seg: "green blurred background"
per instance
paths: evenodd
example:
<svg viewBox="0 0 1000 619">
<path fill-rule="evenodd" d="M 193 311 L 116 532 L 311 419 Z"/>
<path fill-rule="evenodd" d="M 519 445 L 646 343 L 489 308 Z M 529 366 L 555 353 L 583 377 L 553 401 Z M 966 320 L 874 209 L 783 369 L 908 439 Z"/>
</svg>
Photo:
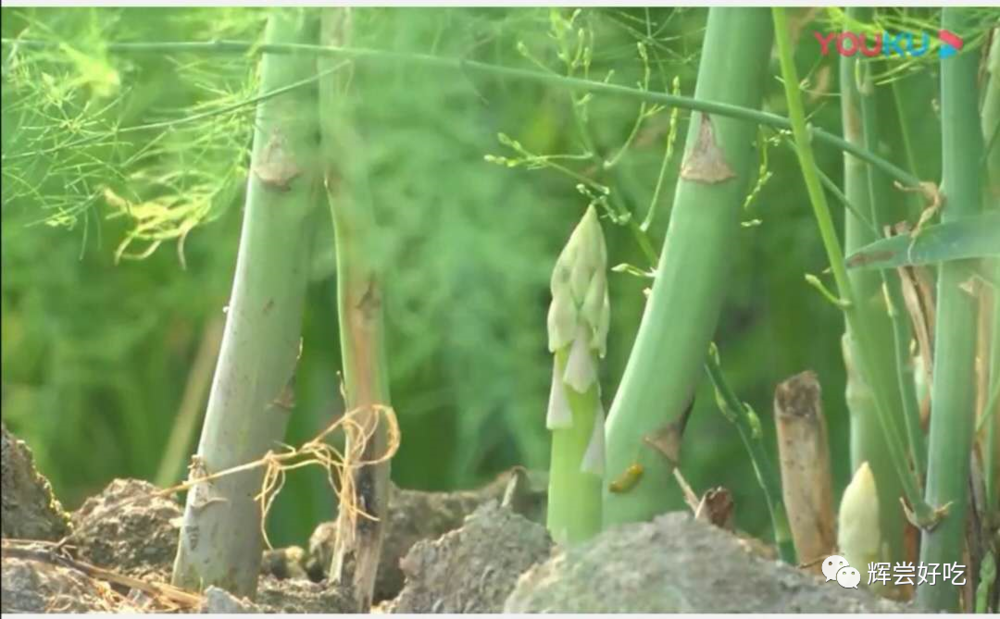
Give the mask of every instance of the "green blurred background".
<svg viewBox="0 0 1000 619">
<path fill-rule="evenodd" d="M 266 13 L 259 9 L 2 9 L 2 36 L 57 40 L 67 45 L 46 51 L 3 46 L 2 356 L 3 422 L 29 443 L 59 497 L 72 509 L 115 477 L 156 479 L 189 382 L 210 378 L 210 372 L 193 370 L 199 347 L 213 348 L 233 276 L 251 129 L 249 110 L 119 135 L 113 130 L 218 110 L 255 93 L 255 61 L 239 55 L 109 53 L 102 49 L 107 41 L 259 40 Z M 354 82 L 364 103 L 358 114 L 376 205 L 385 233 L 379 249 L 389 266 L 386 300 L 392 394 L 404 437 L 391 474 L 400 486 L 432 490 L 472 488 L 517 463 L 544 470 L 550 446 L 544 421 L 551 367 L 545 332 L 549 276 L 556 256 L 588 203 L 572 178 L 555 170 L 502 167 L 483 160 L 485 155 L 516 156 L 496 138 L 502 131 L 536 154 L 579 154 L 585 148 L 565 90 L 441 69 L 361 63 Z M 838 491 L 847 482 L 848 460 L 840 313 L 803 281 L 803 273 L 822 273 L 826 261 L 794 156 L 786 147 L 770 144 L 765 169 L 772 175 L 747 208 L 740 243 L 728 248 L 733 269 L 717 338 L 729 382 L 759 413 L 772 454 L 771 402 L 776 383 L 807 368 L 820 374 Z M 455 9 L 360 9 L 355 12 L 355 45 L 418 52 L 566 73 L 553 40 L 550 9 Z M 645 74 L 637 43 L 646 47 L 651 90 L 669 90 L 676 75 L 682 94 L 693 93 L 706 9 L 584 9 L 571 24 L 593 43 L 590 77 L 635 86 Z M 300 445 L 341 412 L 332 232 L 319 227 L 298 378 L 298 402 L 286 442 Z M 735 429 L 719 413 L 708 385 L 702 384 L 685 442 L 681 469 L 697 492 L 722 484 L 734 493 L 738 527 L 767 539 L 770 535 L 765 504 Z M 637 218 L 648 210 L 670 130 L 670 109 L 645 118 L 619 165 L 607 172 L 589 162 L 565 161 L 566 166 L 608 185 Z M 334 516 L 333 495 L 322 472 L 307 469 L 292 474 L 267 523 L 274 544 L 303 544 L 315 525 Z M 613 322 L 601 382 L 609 406 L 639 325 L 645 280 L 616 272 L 609 278 Z M 835 56 L 820 58 L 818 45 L 802 45 L 798 61 L 807 82 L 813 122 L 839 133 Z M 637 103 L 597 96 L 587 104 L 585 130 L 606 159 L 623 146 L 636 121 Z M 611 263 L 647 267 L 628 229 L 603 219 Z M 650 235 L 660 249 L 683 143 L 676 143 Z M 795 12 L 803 37 L 831 16 L 817 10 Z M 841 154 L 820 147 L 820 164 L 836 182 L 841 176 Z M 165 471 L 178 482 L 198 432 Z M 775 76 L 764 106 L 783 114 L 784 95 Z M 937 162 L 921 158 L 922 176 L 936 178 Z M 126 259 L 151 247 L 158 234 L 164 242 L 142 260 Z M 119 261 L 115 255 L 129 235 L 136 236 Z M 678 134 L 683 137 L 689 114 L 680 112 Z M 682 507 L 677 487 L 663 488 Z M 556 14 L 563 24 L 573 12 L 562 8 Z"/>
</svg>

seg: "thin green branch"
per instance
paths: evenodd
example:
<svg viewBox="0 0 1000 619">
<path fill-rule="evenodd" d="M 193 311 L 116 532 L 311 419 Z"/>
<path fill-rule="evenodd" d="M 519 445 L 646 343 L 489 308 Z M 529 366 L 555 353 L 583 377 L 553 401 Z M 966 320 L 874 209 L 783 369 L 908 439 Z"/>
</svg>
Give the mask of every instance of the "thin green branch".
<svg viewBox="0 0 1000 619">
<path fill-rule="evenodd" d="M 669 127 L 665 149 L 653 194 L 645 217 L 639 228 L 644 232 L 648 232 L 656 212 L 669 163 L 672 158 L 677 135 L 679 108 L 671 108 Z M 672 93 L 676 95 L 679 91 L 679 79 L 675 76 L 672 86 Z"/>
<path fill-rule="evenodd" d="M 647 110 L 646 102 L 642 100 L 637 116 L 630 132 L 627 138 L 616 154 L 609 160 L 604 163 L 605 170 L 614 167 L 618 163 L 628 150 L 636 137 L 642 124 L 646 117 L 655 114 L 657 109 Z M 639 53 L 644 65 L 644 78 L 640 89 L 648 92 L 651 73 L 648 60 L 648 55 L 644 45 L 640 42 L 638 45 Z"/>
<path fill-rule="evenodd" d="M 642 101 L 637 117 L 629 134 L 622 146 L 618 150 L 616 154 L 609 160 L 605 161 L 603 165 L 605 169 L 609 169 L 615 167 L 626 153 L 637 135 L 643 121 L 647 115 L 646 107 L 646 103 Z"/>
<path fill-rule="evenodd" d="M 796 555 L 789 524 L 783 501 L 780 480 L 768 456 L 763 444 L 759 419 L 749 405 L 741 401 L 726 382 L 722 371 L 717 347 L 712 343 L 704 368 L 715 388 L 717 404 L 724 415 L 736 428 L 749 456 L 759 484 L 763 492 L 771 519 L 776 544 L 783 561 L 795 565 Z"/>
<path fill-rule="evenodd" d="M 793 125 L 788 118 L 746 107 L 672 94 L 645 91 L 641 89 L 567 76 L 557 75 L 469 60 L 431 55 L 362 48 L 298 44 L 260 44 L 244 41 L 219 40 L 203 42 L 109 42 L 104 48 L 111 52 L 138 53 L 190 53 L 273 54 L 312 53 L 322 56 L 342 56 L 359 60 L 389 61 L 491 75 L 547 84 L 571 90 L 618 96 L 742 120 L 782 129 L 790 129 Z M 881 170 L 907 188 L 920 189 L 920 179 L 883 158 L 836 135 L 816 127 L 806 127 L 806 133 L 809 138 L 852 154 L 869 164 Z M 27 40 L 0 38 L 0 44 L 34 48 L 58 47 L 60 43 L 55 41 Z"/>
<path fill-rule="evenodd" d="M 879 235 L 877 229 L 869 217 L 860 211 L 850 200 L 832 179 L 820 169 L 817 169 L 822 186 L 828 191 L 855 217 L 868 228 L 868 230 L 875 236 Z M 787 134 L 783 136 L 787 145 L 794 151 L 796 149 L 794 141 Z"/>
<path fill-rule="evenodd" d="M 891 80 L 891 89 L 893 96 L 894 108 L 897 115 L 897 119 L 899 124 L 906 164 L 915 174 L 918 169 L 916 151 L 913 134 L 913 123 L 908 121 L 906 113 L 906 103 L 902 92 L 903 86 L 903 81 L 899 79 Z M 910 195 L 906 202 L 911 202 L 915 199 Z"/>
</svg>

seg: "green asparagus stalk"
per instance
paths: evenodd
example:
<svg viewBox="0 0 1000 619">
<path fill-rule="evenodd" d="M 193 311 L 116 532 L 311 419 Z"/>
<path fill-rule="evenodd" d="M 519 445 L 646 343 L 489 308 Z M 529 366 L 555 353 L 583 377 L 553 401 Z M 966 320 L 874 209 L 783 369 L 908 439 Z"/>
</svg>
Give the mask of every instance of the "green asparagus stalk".
<svg viewBox="0 0 1000 619">
<path fill-rule="evenodd" d="M 994 29 L 992 43 L 987 68 L 990 75 L 982 107 L 983 133 L 988 150 L 986 154 L 988 189 L 984 197 L 986 205 L 991 205 L 995 211 L 1000 211 L 1000 27 Z M 1000 491 L 997 486 L 1000 473 L 1000 401 L 987 399 L 987 409 L 982 412 L 987 416 L 986 436 L 984 442 L 985 479 L 987 503 L 1000 516 Z M 990 375 L 988 394 L 1000 394 L 1000 288 L 993 288 L 992 293 L 992 309 L 993 313 L 992 328 Z M 987 269 L 992 268 L 995 282 L 1000 282 L 1000 259 L 994 259 Z"/>
<path fill-rule="evenodd" d="M 681 172 L 669 226 L 649 300 L 618 391 L 610 411 L 607 430 L 607 478 L 617 480 L 631 471 L 643 470 L 643 475 L 625 491 L 613 491 L 609 484 L 604 485 L 604 525 L 648 520 L 669 507 L 670 495 L 664 490 L 672 486 L 670 462 L 645 444 L 644 438 L 650 437 L 683 413 L 697 385 L 725 295 L 732 245 L 739 230 L 740 210 L 748 187 L 751 168 L 756 165 L 753 146 L 756 133 L 755 125 L 711 113 L 699 112 L 692 115 Z M 704 51 L 699 68 L 695 99 L 753 108 L 760 107 L 771 46 L 772 29 L 767 9 L 713 7 L 709 12 Z"/>
<path fill-rule="evenodd" d="M 554 355 L 553 377 L 546 426 L 552 433 L 552 447 L 547 524 L 554 541 L 560 544 L 570 544 L 586 540 L 600 531 L 602 519 L 602 479 L 604 468 L 604 415 L 598 378 L 598 363 L 605 353 L 610 314 L 607 286 L 607 258 L 605 242 L 595 208 L 590 206 L 556 262 L 551 282 L 552 300 L 548 316 L 549 351 Z"/>
<path fill-rule="evenodd" d="M 935 346 L 926 502 L 945 513 L 938 526 L 923 530 L 920 559 L 924 564 L 962 562 L 966 523 L 968 478 L 975 420 L 975 391 L 970 385 L 974 384 L 976 347 L 977 303 L 965 288 L 973 273 L 974 261 L 949 261 L 939 266 Z M 941 102 L 943 169 L 943 186 L 946 192 L 946 205 L 942 212 L 943 223 L 977 215 L 981 206 L 983 138 L 979 115 L 977 89 L 980 53 L 966 49 L 960 55 L 941 60 Z M 918 599 L 924 607 L 933 610 L 958 610 L 959 588 L 954 586 L 938 587 L 918 587 Z M 954 32 L 965 32 L 973 25 L 972 10 L 947 6 L 942 11 L 942 28 Z"/>
<path fill-rule="evenodd" d="M 361 613 L 370 611 L 385 529 L 390 476 L 388 420 L 384 411 L 391 405 L 382 307 L 383 281 L 381 269 L 373 251 L 379 231 L 373 210 L 362 143 L 352 122 L 349 74 L 344 72 L 323 79 L 320 83 L 319 102 L 324 180 L 335 231 L 339 321 L 346 409 L 352 414 L 357 425 L 347 425 L 345 453 L 352 483 L 341 491 L 336 543 L 330 569 L 330 580 L 351 585 L 357 609 Z M 343 46 L 351 36 L 352 21 L 349 7 L 323 9 L 321 35 L 323 45 Z M 320 69 L 332 70 L 338 62 L 335 58 L 321 58 Z"/>
<path fill-rule="evenodd" d="M 316 111 L 305 92 L 298 88 L 263 102 L 258 106 L 245 211 L 235 275 L 222 343 L 197 454 L 191 465 L 191 478 L 198 478 L 256 461 L 281 443 L 294 402 L 293 379 L 300 348 L 301 326 L 319 185 L 314 136 L 317 130 Z M 263 470 L 259 468 L 196 484 L 188 494 L 172 583 L 194 591 L 213 585 L 242 596 L 255 595 L 263 546 L 261 505 L 255 499 L 262 490 Z M 311 55 L 264 54 L 261 64 L 261 89 L 268 92 L 314 75 L 316 63 Z M 264 40 L 270 43 L 314 43 L 303 11 L 282 9 L 271 13 Z"/>
<path fill-rule="evenodd" d="M 992 204 L 996 205 L 1000 204 L 1000 26 L 993 30 L 991 47 L 987 62 L 987 70 L 989 77 L 982 106 L 982 125 L 986 151 L 988 189 L 987 194 L 992 200 Z"/>
<path fill-rule="evenodd" d="M 845 363 L 847 370 L 847 403 L 850 414 L 851 470 L 856 471 L 866 462 L 878 484 L 882 536 L 891 551 L 886 560 L 902 561 L 904 517 L 899 500 L 902 495 L 902 483 L 878 414 L 875 390 L 881 390 L 890 406 L 887 412 L 895 427 L 903 427 L 904 402 L 912 406 L 912 415 L 918 416 L 913 378 L 896 383 L 908 358 L 909 326 L 905 321 L 904 309 L 897 293 L 889 297 L 885 292 L 891 290 L 898 293 L 899 283 L 895 275 L 882 271 L 850 270 L 848 274 L 860 320 L 869 326 L 871 349 L 864 352 L 872 362 L 869 373 L 863 373 L 858 362 L 863 353 L 858 350 L 859 340 L 848 324 L 843 340 Z M 887 197 L 881 188 L 886 181 L 879 171 L 871 168 L 852 155 L 844 154 L 844 192 L 848 200 L 871 222 L 875 229 L 848 210 L 845 214 L 845 251 L 849 254 L 881 237 L 882 225 L 898 220 L 890 215 Z M 841 105 L 845 140 L 867 148 L 877 143 L 875 89 L 870 61 L 858 55 L 840 58 Z M 869 7 L 849 7 L 846 13 L 852 22 L 868 23 L 873 20 L 874 10 Z M 919 442 L 915 451 L 920 454 L 918 470 L 923 470 L 924 445 L 918 422 L 914 419 Z M 894 307 L 887 306 L 890 299 L 896 303 Z"/>
</svg>

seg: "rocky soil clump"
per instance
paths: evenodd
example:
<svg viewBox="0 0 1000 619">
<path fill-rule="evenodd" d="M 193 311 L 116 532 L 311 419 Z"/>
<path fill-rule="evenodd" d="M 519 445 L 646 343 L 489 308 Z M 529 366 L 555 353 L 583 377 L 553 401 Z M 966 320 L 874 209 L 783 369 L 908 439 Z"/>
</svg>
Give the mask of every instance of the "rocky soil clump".
<svg viewBox="0 0 1000 619">
<path fill-rule="evenodd" d="M 619 612 L 646 613 L 855 613 L 906 612 L 906 607 L 875 596 L 866 591 L 841 588 L 836 582 L 826 582 L 787 564 L 763 558 L 753 553 L 733 535 L 682 512 L 663 515 L 651 522 L 616 527 L 577 547 L 561 550 L 523 575 L 504 606 L 504 612 L 614 613 Z"/>
<path fill-rule="evenodd" d="M 0 537 L 6 538 L 57 541 L 69 533 L 69 518 L 58 501 L 54 498 L 50 484 L 35 468 L 32 452 L 25 443 L 9 433 L 0 421 L 0 482 L 3 486 L 0 506 Z"/>
<path fill-rule="evenodd" d="M 18 558 L 4 557 L 1 564 L 0 609 L 3 613 L 70 613 L 114 610 L 106 596 L 107 587 L 79 572 L 71 569 L 38 561 Z"/>
<path fill-rule="evenodd" d="M 176 501 L 159 493 L 159 488 L 145 481 L 129 479 L 118 479 L 110 483 L 100 494 L 90 498 L 72 516 L 74 529 L 73 544 L 77 549 L 77 557 L 86 562 L 134 577 L 145 577 L 168 582 L 179 539 L 179 520 L 183 511 Z"/>
<path fill-rule="evenodd" d="M 552 543 L 544 527 L 492 501 L 476 509 L 460 528 L 432 541 L 426 540 L 415 543 L 400 564 L 407 582 L 397 598 L 387 605 L 386 611 L 396 613 L 468 613 L 501 612 L 505 601 L 520 576 L 533 565 L 548 557 Z"/>
<path fill-rule="evenodd" d="M 464 519 L 478 507 L 490 501 L 502 501 L 507 494 L 507 501 L 515 511 L 536 522 L 544 520 L 545 482 L 518 468 L 499 476 L 495 481 L 478 490 L 453 492 L 428 492 L 391 487 L 386 530 L 381 555 L 380 569 L 376 579 L 374 598 L 376 602 L 393 599 L 403 589 L 404 577 L 400 562 L 418 541 L 433 540 L 462 526 Z M 310 538 L 306 567 L 311 579 L 318 582 L 325 577 L 331 562 L 336 535 L 335 521 L 320 524 Z"/>
</svg>

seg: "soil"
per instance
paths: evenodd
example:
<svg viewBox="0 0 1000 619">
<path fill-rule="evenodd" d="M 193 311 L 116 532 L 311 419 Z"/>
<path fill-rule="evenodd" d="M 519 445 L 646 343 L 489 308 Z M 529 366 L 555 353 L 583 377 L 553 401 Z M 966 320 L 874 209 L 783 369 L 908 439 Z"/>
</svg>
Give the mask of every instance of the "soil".
<svg viewBox="0 0 1000 619">
<path fill-rule="evenodd" d="M 787 564 L 761 556 L 756 547 L 719 528 L 699 520 L 684 511 L 662 515 L 653 521 L 612 528 L 584 545 L 556 552 L 551 558 L 526 572 L 506 601 L 505 612 L 552 612 L 569 613 L 600 612 L 677 613 L 686 612 L 738 613 L 854 613 L 905 612 L 906 608 L 862 590 L 843 589 L 836 581 L 829 582 Z"/>
<path fill-rule="evenodd" d="M 89 498 L 72 516 L 73 529 L 72 542 L 77 549 L 76 557 L 96 566 L 115 570 L 126 575 L 163 581 L 169 581 L 172 564 L 176 554 L 179 535 L 179 519 L 182 515 L 182 509 L 174 499 L 158 495 L 160 489 L 146 481 L 118 479 L 112 482 L 99 495 Z"/>
<path fill-rule="evenodd" d="M 50 564 L 5 556 L 2 561 L 2 613 L 86 612 L 108 609 L 101 584 L 81 573 L 74 570 Z"/>
<path fill-rule="evenodd" d="M 478 507 L 490 501 L 501 501 L 513 482 L 519 482 L 508 501 L 516 511 L 537 522 L 544 521 L 545 482 L 533 476 L 529 478 L 523 469 L 515 469 L 501 475 L 493 482 L 478 490 L 454 492 L 429 492 L 401 489 L 393 485 L 390 489 L 388 521 L 381 556 L 381 568 L 376 579 L 374 598 L 375 603 L 395 598 L 403 588 L 404 574 L 399 563 L 419 540 L 434 540 L 462 526 L 464 519 Z M 318 581 L 324 578 L 330 564 L 335 540 L 335 523 L 331 521 L 318 526 L 309 540 L 307 558 L 305 562 L 306 570 L 312 580 Z"/>
<path fill-rule="evenodd" d="M 273 613 L 296 614 L 348 614 L 353 612 L 353 600 L 339 589 L 301 580 L 293 581 L 283 581 L 270 576 L 263 576 L 258 585 L 257 597 L 255 601 L 239 598 L 217 587 L 210 587 L 204 592 L 202 604 L 198 608 L 199 612 L 209 614 L 252 614 Z"/>
<path fill-rule="evenodd" d="M 386 613 L 497 613 L 503 610 L 504 603 L 520 576 L 532 566 L 548 557 L 552 544 L 545 527 L 529 520 L 494 501 L 478 507 L 459 529 L 449 532 L 437 539 L 419 541 L 410 550 L 400 564 L 407 581 L 398 597 L 386 606 Z"/>
<path fill-rule="evenodd" d="M 0 477 L 2 481 L 2 498 L 0 502 L 0 537 L 56 541 L 62 538 L 69 532 L 69 519 L 61 505 L 54 497 L 49 482 L 36 471 L 31 451 L 26 444 L 9 434 L 5 426 L 0 421 Z"/>
<path fill-rule="evenodd" d="M 666 514 L 652 522 L 616 527 L 571 550 L 554 548 L 544 527 L 544 483 L 516 469 L 476 492 L 432 493 L 393 488 L 374 611 L 386 613 L 467 612 L 904 612 L 911 609 L 876 597 L 863 590 L 846 590 L 761 554 L 757 546 L 685 513 Z M 201 594 L 188 593 L 167 585 L 179 534 L 181 505 L 149 483 L 136 480 L 117 480 L 71 515 L 65 514 L 46 480 L 35 470 L 29 448 L 3 430 L 3 499 L 2 612 L 91 612 L 337 613 L 350 612 L 352 595 L 324 580 L 332 542 L 330 522 L 319 526 L 305 548 L 281 548 L 264 554 L 257 598 L 251 602 L 212 587 Z"/>
</svg>

